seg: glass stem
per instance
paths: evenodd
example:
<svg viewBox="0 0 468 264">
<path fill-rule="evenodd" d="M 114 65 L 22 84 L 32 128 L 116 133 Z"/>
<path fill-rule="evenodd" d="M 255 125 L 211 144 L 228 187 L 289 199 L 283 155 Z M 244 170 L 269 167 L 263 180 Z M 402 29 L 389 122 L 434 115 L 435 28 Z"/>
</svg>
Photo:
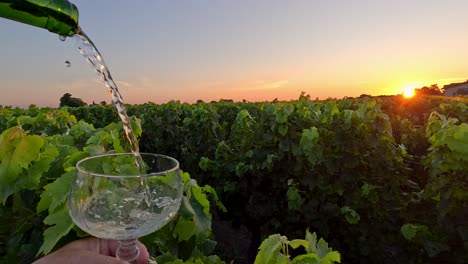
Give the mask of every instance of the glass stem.
<svg viewBox="0 0 468 264">
<path fill-rule="evenodd" d="M 126 261 L 132 263 L 136 263 L 136 261 L 139 255 L 140 251 L 137 243 L 137 239 L 131 239 L 129 240 L 119 240 L 120 245 L 118 249 L 117 248 L 116 256 L 118 259 Z"/>
</svg>

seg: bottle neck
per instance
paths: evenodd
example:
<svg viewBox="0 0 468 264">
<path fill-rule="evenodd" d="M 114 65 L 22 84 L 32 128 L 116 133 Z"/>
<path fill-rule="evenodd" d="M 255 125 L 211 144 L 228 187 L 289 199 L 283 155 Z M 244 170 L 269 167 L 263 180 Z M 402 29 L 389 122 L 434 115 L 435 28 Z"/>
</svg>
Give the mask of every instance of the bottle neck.
<svg viewBox="0 0 468 264">
<path fill-rule="evenodd" d="M 77 7 L 73 4 L 66 0 L 0 0 L 0 17 L 2 17 L 27 24 L 43 28 L 60 35 L 69 36 L 74 35 L 78 30 L 78 19 L 79 15 Z"/>
</svg>

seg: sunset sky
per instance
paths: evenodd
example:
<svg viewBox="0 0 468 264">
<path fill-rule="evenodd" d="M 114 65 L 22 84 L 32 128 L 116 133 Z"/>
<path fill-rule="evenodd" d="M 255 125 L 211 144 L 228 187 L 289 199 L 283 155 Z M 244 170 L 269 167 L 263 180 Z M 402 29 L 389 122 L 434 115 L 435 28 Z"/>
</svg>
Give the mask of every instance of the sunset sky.
<svg viewBox="0 0 468 264">
<path fill-rule="evenodd" d="M 433 0 L 367 0 L 340 1 L 336 0 L 165 0 L 143 1 L 117 0 L 71 0 L 79 9 L 81 27 L 91 38 L 101 52 L 126 102 L 133 104 L 148 102 L 164 103 L 170 100 L 189 102 L 227 99 L 255 101 L 286 100 L 298 98 L 302 90 L 314 98 L 390 94 L 400 94 L 405 87 L 465 81 L 468 77 L 468 1 L 462 0 L 437 1 Z M 40 106 L 58 106 L 60 97 L 67 92 L 88 102 L 110 101 L 110 97 L 104 85 L 79 53 L 72 38 L 63 42 L 54 34 L 42 29 L 0 18 L 0 105 L 26 106 L 33 104 Z M 66 68 L 65 61 L 70 61 L 71 66 Z"/>
</svg>

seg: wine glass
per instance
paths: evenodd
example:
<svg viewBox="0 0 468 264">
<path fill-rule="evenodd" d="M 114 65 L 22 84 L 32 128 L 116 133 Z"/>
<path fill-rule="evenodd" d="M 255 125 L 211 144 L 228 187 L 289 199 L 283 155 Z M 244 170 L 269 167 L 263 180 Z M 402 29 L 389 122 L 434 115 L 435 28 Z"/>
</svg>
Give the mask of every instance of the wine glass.
<svg viewBox="0 0 468 264">
<path fill-rule="evenodd" d="M 159 154 L 141 153 L 141 159 L 137 162 L 133 153 L 111 153 L 85 158 L 76 163 L 76 172 L 68 198 L 68 207 L 69 213 L 74 223 L 84 231 L 98 238 L 119 240 L 120 245 L 116 253 L 117 258 L 131 262 L 135 261 L 140 253 L 137 244 L 137 238 L 152 233 L 165 225 L 176 215 L 181 202 L 182 192 L 182 183 L 179 171 L 179 164 L 177 160 L 171 157 Z"/>
</svg>

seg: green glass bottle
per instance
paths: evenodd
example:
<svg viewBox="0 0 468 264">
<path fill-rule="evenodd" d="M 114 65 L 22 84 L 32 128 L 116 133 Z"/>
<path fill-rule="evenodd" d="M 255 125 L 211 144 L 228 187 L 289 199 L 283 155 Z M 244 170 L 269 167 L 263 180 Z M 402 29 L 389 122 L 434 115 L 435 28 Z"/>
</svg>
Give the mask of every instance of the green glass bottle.
<svg viewBox="0 0 468 264">
<path fill-rule="evenodd" d="M 64 36 L 71 36 L 78 32 L 78 19 L 79 15 L 77 7 L 67 0 L 0 0 L 0 16 L 9 19 L 47 29 L 52 32 Z"/>
</svg>

